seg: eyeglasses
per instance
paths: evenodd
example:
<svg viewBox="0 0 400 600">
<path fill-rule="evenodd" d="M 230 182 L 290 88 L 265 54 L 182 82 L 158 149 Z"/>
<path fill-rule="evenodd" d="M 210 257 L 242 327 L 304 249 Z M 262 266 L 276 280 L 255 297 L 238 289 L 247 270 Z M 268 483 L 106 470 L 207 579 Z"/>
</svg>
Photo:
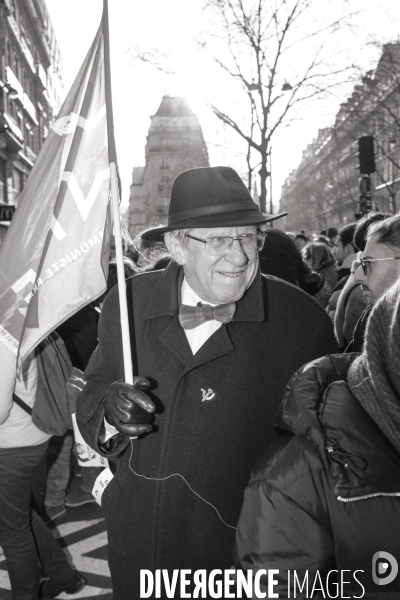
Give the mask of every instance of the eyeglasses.
<svg viewBox="0 0 400 600">
<path fill-rule="evenodd" d="M 237 237 L 229 236 L 212 236 L 202 239 L 186 233 L 186 237 L 196 240 L 205 244 L 205 250 L 208 255 L 218 256 L 226 254 L 232 247 L 234 240 L 238 240 L 242 249 L 245 254 L 252 253 L 256 251 L 259 251 L 263 248 L 265 240 L 265 235 L 261 231 L 256 233 L 248 233 Z"/>
<path fill-rule="evenodd" d="M 370 264 L 375 262 L 382 261 L 392 260 L 396 260 L 400 259 L 400 255 L 396 257 L 381 258 L 369 259 L 365 259 L 361 257 L 359 259 L 360 265 L 362 268 L 365 275 L 369 274 L 368 273 L 368 268 Z"/>
</svg>

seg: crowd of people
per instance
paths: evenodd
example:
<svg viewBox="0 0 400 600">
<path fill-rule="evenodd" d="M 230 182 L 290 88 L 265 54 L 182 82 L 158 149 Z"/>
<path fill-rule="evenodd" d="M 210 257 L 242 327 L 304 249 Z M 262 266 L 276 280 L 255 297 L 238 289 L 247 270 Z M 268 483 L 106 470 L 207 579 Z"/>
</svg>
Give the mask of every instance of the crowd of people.
<svg viewBox="0 0 400 600">
<path fill-rule="evenodd" d="M 370 570 L 374 555 L 383 550 L 400 560 L 400 372 L 397 361 L 400 350 L 400 216 L 372 212 L 355 223 L 313 234 L 284 232 L 284 216 L 261 213 L 237 173 L 227 166 L 186 170 L 173 183 L 167 225 L 144 230 L 141 245 L 124 259 L 132 353 L 133 385 L 125 382 L 115 258 L 110 261 L 107 293 L 62 324 L 26 361 L 20 377 L 6 346 L 0 344 L 2 382 L 0 400 L 0 545 L 4 551 L 14 600 L 35 600 L 55 597 L 61 593 L 78 594 L 86 584 L 86 577 L 71 566 L 49 527 L 75 507 L 95 501 L 91 491 L 102 467 L 81 467 L 70 473 L 75 438 L 69 422 L 55 435 L 39 425 L 37 404 L 47 384 L 55 396 L 64 383 L 70 403 L 76 404 L 76 422 L 85 441 L 113 472 L 100 500 L 107 525 L 109 562 L 115 600 L 130 600 L 142 597 L 140 571 L 185 569 L 209 573 L 216 569 L 261 575 L 259 589 L 269 597 L 272 581 L 267 571 L 276 569 L 274 592 L 283 597 L 317 597 L 296 588 L 296 581 L 319 581 L 321 597 L 354 597 L 383 598 L 400 596 L 400 582 L 388 562 L 383 580 Z M 33 471 L 46 456 L 47 469 L 43 506 L 34 506 L 31 499 Z M 358 573 L 343 586 L 341 572 Z M 50 355 L 53 380 L 44 379 Z M 78 395 L 70 377 L 80 380 Z M 181 597 L 164 592 L 156 597 Z"/>
</svg>

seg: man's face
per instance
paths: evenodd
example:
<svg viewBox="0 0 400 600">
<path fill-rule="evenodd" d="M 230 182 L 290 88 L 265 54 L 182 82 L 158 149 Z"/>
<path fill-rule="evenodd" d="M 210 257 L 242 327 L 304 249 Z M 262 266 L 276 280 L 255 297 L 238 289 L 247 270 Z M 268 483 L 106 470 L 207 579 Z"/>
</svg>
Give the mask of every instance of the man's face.
<svg viewBox="0 0 400 600">
<path fill-rule="evenodd" d="M 184 267 L 185 276 L 190 286 L 203 300 L 212 304 L 222 304 L 240 300 L 254 279 L 258 268 L 258 251 L 255 243 L 254 249 L 243 251 L 239 241 L 234 240 L 230 249 L 222 255 L 212 255 L 206 252 L 206 244 L 188 237 L 186 245 L 180 244 L 180 262 Z M 190 235 L 202 239 L 218 236 L 231 236 L 236 237 L 250 233 L 256 233 L 256 226 L 243 226 L 241 227 L 197 228 L 189 230 Z"/>
<path fill-rule="evenodd" d="M 354 281 L 360 283 L 364 294 L 370 304 L 375 304 L 384 294 L 400 277 L 400 260 L 388 260 L 369 263 L 367 266 L 367 274 L 364 274 L 362 267 L 358 268 L 355 274 Z M 388 258 L 400 256 L 400 249 L 388 246 L 384 244 L 376 242 L 373 235 L 367 242 L 363 255 L 363 259 Z"/>
<path fill-rule="evenodd" d="M 307 245 L 307 241 L 302 238 L 295 238 L 294 242 L 298 250 L 300 251 Z"/>
<path fill-rule="evenodd" d="M 338 238 L 335 250 L 335 257 L 337 262 L 339 266 L 341 265 L 348 254 L 353 253 L 353 249 L 348 245 L 344 246 L 343 245 L 340 239 L 341 238 Z M 351 248 L 351 252 L 349 252 L 349 248 Z"/>
</svg>

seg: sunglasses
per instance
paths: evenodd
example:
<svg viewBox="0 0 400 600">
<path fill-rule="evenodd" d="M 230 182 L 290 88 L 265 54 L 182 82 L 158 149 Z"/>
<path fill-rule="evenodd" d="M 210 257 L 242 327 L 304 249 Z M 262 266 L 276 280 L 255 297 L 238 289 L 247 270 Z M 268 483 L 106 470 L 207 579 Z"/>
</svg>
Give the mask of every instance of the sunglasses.
<svg viewBox="0 0 400 600">
<path fill-rule="evenodd" d="M 361 266 L 365 275 L 368 275 L 368 271 L 369 265 L 375 262 L 391 260 L 396 260 L 400 259 L 400 255 L 396 257 L 380 258 L 371 258 L 365 259 L 361 257 L 359 259 L 360 266 Z"/>
</svg>

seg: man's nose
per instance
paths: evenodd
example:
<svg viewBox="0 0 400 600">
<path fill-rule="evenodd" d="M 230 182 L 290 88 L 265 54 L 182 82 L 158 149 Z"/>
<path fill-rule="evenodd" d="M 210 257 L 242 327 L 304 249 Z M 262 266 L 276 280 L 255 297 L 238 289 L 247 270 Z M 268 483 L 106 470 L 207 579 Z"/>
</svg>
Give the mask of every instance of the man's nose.
<svg viewBox="0 0 400 600">
<path fill-rule="evenodd" d="M 239 266 L 243 266 L 243 265 L 247 264 L 248 260 L 249 260 L 247 255 L 244 251 L 241 244 L 240 239 L 234 239 L 231 247 L 228 252 L 225 256 L 225 259 L 232 264 Z"/>
<path fill-rule="evenodd" d="M 365 281 L 366 279 L 366 277 L 363 269 L 361 265 L 361 263 L 354 274 L 354 282 L 359 283 L 361 283 Z"/>
</svg>

